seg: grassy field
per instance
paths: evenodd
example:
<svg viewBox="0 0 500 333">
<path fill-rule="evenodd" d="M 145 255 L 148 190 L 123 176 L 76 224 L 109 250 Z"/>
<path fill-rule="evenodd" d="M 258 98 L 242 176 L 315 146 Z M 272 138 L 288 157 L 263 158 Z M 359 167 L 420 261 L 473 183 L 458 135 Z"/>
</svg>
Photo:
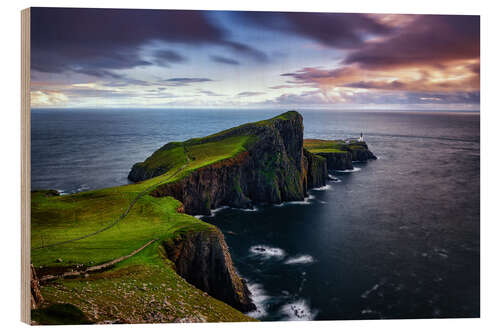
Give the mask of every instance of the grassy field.
<svg viewBox="0 0 500 333">
<path fill-rule="evenodd" d="M 128 322 L 175 321 L 181 320 L 196 321 L 243 321 L 252 319 L 190 285 L 175 272 L 173 265 L 162 253 L 161 242 L 174 238 L 177 233 L 215 229 L 215 227 L 182 212 L 182 204 L 171 197 L 153 197 L 148 194 L 160 185 L 178 180 L 207 165 L 234 157 L 244 152 L 256 142 L 257 138 L 246 131 L 248 126 L 267 126 L 277 119 L 285 120 L 298 115 L 294 112 L 289 112 L 274 118 L 229 129 L 204 138 L 198 138 L 166 144 L 140 165 L 147 169 L 163 168 L 165 174 L 134 184 L 61 196 L 50 190 L 33 192 L 31 206 L 31 261 L 40 277 L 52 275 L 102 264 L 127 255 L 153 240 L 155 241 L 137 254 L 113 266 L 107 271 L 71 279 L 60 279 L 42 284 L 41 290 L 47 304 L 52 304 L 52 308 L 43 308 L 33 312 L 33 318 L 41 323 L 64 323 L 61 313 L 82 323 L 80 309 L 88 319 L 95 322 L 112 321 L 120 318 Z"/>
<path fill-rule="evenodd" d="M 150 168 L 161 166 L 167 169 L 165 174 L 139 183 L 63 196 L 55 195 L 53 191 L 37 191 L 32 193 L 31 215 L 32 219 L 31 234 L 31 255 L 32 263 L 40 276 L 101 264 L 126 255 L 153 239 L 157 241 L 138 254 L 118 264 L 109 271 L 92 275 L 86 278 L 58 280 L 42 286 L 42 293 L 48 303 L 67 303 L 75 305 L 94 320 L 112 320 L 112 312 L 100 310 L 115 306 L 115 313 L 134 313 L 143 309 L 144 313 L 129 320 L 136 322 L 145 320 L 149 305 L 144 308 L 144 298 L 162 296 L 172 307 L 162 320 L 177 320 L 181 317 L 201 316 L 210 321 L 238 321 L 251 319 L 221 302 L 210 297 L 187 283 L 177 275 L 167 259 L 161 253 L 160 241 L 171 239 L 178 232 L 207 230 L 214 227 L 189 215 L 179 212 L 180 202 L 171 197 L 156 198 L 148 194 L 159 185 L 179 180 L 195 170 L 216 162 L 233 157 L 245 151 L 257 139 L 248 135 L 226 136 L 219 133 L 208 138 L 192 139 L 182 143 L 169 143 L 143 163 Z M 140 294 L 143 284 L 151 285 L 148 296 Z M 131 290 L 137 291 L 127 299 L 119 298 Z M 40 320 L 46 317 L 39 311 L 33 315 Z M 182 306 L 175 307 L 175 302 L 182 302 Z M 194 307 L 200 307 L 204 310 L 195 311 Z"/>
<path fill-rule="evenodd" d="M 304 148 L 305 148 L 312 153 L 346 153 L 351 150 L 367 150 L 366 146 L 362 143 L 356 142 L 350 143 L 346 143 L 342 140 L 331 140 L 309 139 L 304 139 Z"/>
</svg>

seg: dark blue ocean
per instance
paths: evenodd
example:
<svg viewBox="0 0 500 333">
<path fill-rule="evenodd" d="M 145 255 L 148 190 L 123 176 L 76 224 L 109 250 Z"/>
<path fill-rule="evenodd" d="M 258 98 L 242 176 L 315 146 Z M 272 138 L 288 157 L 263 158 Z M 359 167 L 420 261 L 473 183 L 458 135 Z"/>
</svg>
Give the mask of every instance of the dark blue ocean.
<svg viewBox="0 0 500 333">
<path fill-rule="evenodd" d="M 219 227 L 224 233 L 237 269 L 248 282 L 259 310 L 250 314 L 262 320 L 317 320 L 342 319 L 479 317 L 480 209 L 480 113 L 458 112 L 410 112 L 297 110 L 304 116 L 305 137 L 330 139 L 357 136 L 362 131 L 371 150 L 380 159 L 366 163 L 356 163 L 354 172 L 330 172 L 339 179 L 323 188 L 311 190 L 306 200 L 277 206 L 258 206 L 252 211 L 222 209 L 202 219 Z M 54 189 L 68 193 L 126 184 L 128 172 L 133 164 L 144 159 L 165 143 L 203 136 L 243 123 L 274 116 L 287 110 L 67 110 L 32 110 L 32 189 Z"/>
</svg>

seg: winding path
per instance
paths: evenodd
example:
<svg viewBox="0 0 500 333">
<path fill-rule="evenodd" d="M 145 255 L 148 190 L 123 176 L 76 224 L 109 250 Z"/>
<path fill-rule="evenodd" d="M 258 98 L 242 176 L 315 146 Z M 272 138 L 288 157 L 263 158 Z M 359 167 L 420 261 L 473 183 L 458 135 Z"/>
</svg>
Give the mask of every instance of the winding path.
<svg viewBox="0 0 500 333">
<path fill-rule="evenodd" d="M 37 250 L 52 247 L 69 243 L 88 238 L 94 236 L 107 230 L 111 228 L 117 224 L 127 216 L 137 201 L 144 195 L 150 191 L 154 188 L 167 182 L 177 175 L 189 165 L 190 161 L 189 155 L 185 146 L 184 151 L 187 159 L 186 163 L 181 167 L 173 174 L 166 179 L 158 183 L 152 185 L 147 188 L 138 194 L 130 203 L 125 211 L 114 221 L 108 225 L 98 230 L 88 234 L 75 238 L 67 240 L 54 243 L 32 248 L 32 250 Z"/>
<path fill-rule="evenodd" d="M 152 239 L 143 245 L 139 248 L 133 251 L 129 254 L 112 260 L 108 262 L 98 265 L 88 267 L 84 270 L 76 271 L 71 271 L 58 275 L 47 275 L 40 278 L 39 281 L 42 282 L 48 281 L 60 278 L 76 277 L 82 275 L 103 270 L 110 267 L 131 257 L 138 253 L 159 239 Z"/>
</svg>

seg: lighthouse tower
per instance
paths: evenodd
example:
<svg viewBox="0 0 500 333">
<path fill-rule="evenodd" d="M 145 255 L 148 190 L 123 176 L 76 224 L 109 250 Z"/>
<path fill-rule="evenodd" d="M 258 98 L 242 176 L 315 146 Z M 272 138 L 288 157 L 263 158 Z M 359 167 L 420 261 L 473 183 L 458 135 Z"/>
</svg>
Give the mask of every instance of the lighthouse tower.
<svg viewBox="0 0 500 333">
<path fill-rule="evenodd" d="M 364 142 L 364 139 L 362 131 L 360 134 L 360 138 L 359 136 L 358 142 Z"/>
</svg>

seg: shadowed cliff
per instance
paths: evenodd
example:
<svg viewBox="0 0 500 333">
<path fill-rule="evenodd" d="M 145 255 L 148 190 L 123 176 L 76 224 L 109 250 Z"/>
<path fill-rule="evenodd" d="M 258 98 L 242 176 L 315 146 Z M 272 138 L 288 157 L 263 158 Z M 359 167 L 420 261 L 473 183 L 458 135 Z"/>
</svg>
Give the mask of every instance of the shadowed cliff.
<svg viewBox="0 0 500 333">
<path fill-rule="evenodd" d="M 198 168 L 177 181 L 156 187 L 150 194 L 157 197 L 172 196 L 182 202 L 188 214 L 210 214 L 210 210 L 223 205 L 242 208 L 248 208 L 257 203 L 280 203 L 286 201 L 303 200 L 309 188 L 326 185 L 327 171 L 326 159 L 313 154 L 305 153 L 303 147 L 303 118 L 298 112 L 290 111 L 270 119 L 243 125 L 203 138 L 170 143 L 161 148 L 143 162 L 135 164 L 129 174 L 129 180 L 142 181 L 162 174 L 178 166 L 179 161 L 214 161 Z"/>
</svg>

